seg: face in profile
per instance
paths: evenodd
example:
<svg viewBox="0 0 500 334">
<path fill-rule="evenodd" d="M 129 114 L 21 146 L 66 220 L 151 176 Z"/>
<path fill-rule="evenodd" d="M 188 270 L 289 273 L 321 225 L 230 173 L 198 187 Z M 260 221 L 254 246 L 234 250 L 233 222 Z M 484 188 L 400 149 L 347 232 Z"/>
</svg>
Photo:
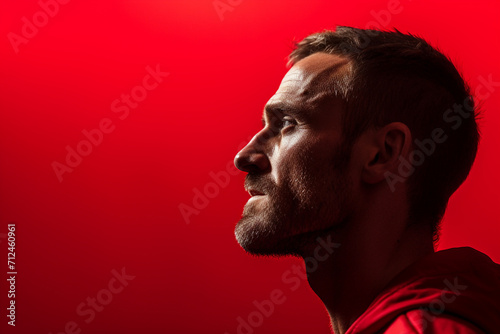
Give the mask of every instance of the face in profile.
<svg viewBox="0 0 500 334">
<path fill-rule="evenodd" d="M 338 56 L 316 53 L 296 63 L 284 77 L 279 88 L 265 106 L 263 118 L 263 129 L 236 155 L 235 164 L 241 170 L 247 172 L 245 187 L 251 197 L 245 205 L 242 217 L 235 227 L 236 239 L 245 250 L 252 254 L 265 255 L 301 255 L 315 239 L 348 219 L 352 206 L 352 188 L 349 172 L 349 148 L 342 144 L 341 121 L 341 100 L 332 93 L 336 88 L 332 87 L 349 65 L 347 61 Z"/>
</svg>

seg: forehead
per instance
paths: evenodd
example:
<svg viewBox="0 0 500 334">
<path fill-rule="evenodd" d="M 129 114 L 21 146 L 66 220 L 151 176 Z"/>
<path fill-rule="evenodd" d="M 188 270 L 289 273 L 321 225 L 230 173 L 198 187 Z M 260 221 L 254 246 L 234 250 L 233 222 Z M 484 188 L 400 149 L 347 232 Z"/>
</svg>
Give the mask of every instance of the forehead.
<svg viewBox="0 0 500 334">
<path fill-rule="evenodd" d="M 285 75 L 277 91 L 268 102 L 266 108 L 278 105 L 282 105 L 286 104 L 295 109 L 310 110 L 314 110 L 325 101 L 336 97 L 337 93 L 342 90 L 343 79 L 350 70 L 350 63 L 348 59 L 340 56 L 323 53 L 315 53 L 297 62 Z"/>
</svg>

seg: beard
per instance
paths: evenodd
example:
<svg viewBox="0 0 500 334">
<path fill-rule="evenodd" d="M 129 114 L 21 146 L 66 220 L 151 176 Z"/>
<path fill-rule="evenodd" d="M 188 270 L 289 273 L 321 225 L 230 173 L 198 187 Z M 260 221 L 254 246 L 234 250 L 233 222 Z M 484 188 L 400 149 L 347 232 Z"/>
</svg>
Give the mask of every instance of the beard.
<svg viewBox="0 0 500 334">
<path fill-rule="evenodd" d="M 245 188 L 257 190 L 266 195 L 254 197 L 248 201 L 244 208 L 242 217 L 235 228 L 235 237 L 244 250 L 253 255 L 276 256 L 284 256 L 289 255 L 302 257 L 317 245 L 317 238 L 325 235 L 348 220 L 350 197 L 350 183 L 346 172 L 349 155 L 339 148 L 333 153 L 333 159 L 327 161 L 322 164 L 315 161 L 310 156 L 302 155 L 301 159 L 293 163 L 295 167 L 284 171 L 282 179 L 279 186 L 274 182 L 269 174 L 248 174 L 245 180 Z"/>
</svg>

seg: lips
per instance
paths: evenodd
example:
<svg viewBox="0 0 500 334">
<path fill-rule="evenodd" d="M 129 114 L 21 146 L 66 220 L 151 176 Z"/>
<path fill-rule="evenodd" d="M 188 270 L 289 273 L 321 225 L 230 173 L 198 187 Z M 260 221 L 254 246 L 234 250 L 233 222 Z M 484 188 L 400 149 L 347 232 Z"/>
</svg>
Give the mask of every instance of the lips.
<svg viewBox="0 0 500 334">
<path fill-rule="evenodd" d="M 257 190 L 253 189 L 248 189 L 248 194 L 249 192 L 250 196 L 254 197 L 255 196 L 261 196 L 265 194 Z"/>
</svg>

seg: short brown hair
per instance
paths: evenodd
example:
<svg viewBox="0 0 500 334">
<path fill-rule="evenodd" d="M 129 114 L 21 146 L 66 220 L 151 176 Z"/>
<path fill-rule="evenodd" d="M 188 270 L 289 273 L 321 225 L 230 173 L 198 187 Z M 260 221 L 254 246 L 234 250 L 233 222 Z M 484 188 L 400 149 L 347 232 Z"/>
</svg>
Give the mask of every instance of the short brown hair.
<svg viewBox="0 0 500 334">
<path fill-rule="evenodd" d="M 343 85 L 347 82 L 348 90 L 342 90 L 345 107 L 342 118 L 344 144 L 350 148 L 359 135 L 371 127 L 381 127 L 389 123 L 398 121 L 406 124 L 412 132 L 414 153 L 421 148 L 417 143 L 427 143 L 435 131 L 441 128 L 446 140 L 435 145 L 433 151 L 425 156 L 421 165 L 415 164 L 414 172 L 408 177 L 409 222 L 426 222 L 430 224 L 435 242 L 439 236 L 439 223 L 445 211 L 449 198 L 467 177 L 476 155 L 479 139 L 479 133 L 477 123 L 478 109 L 468 86 L 449 58 L 433 47 L 423 39 L 410 34 L 403 34 L 397 30 L 391 31 L 366 30 L 340 26 L 334 31 L 326 31 L 310 35 L 297 44 L 289 57 L 291 65 L 313 53 L 322 52 L 343 56 L 350 60 L 352 70 L 346 76 Z M 427 148 L 429 153 L 432 145 Z"/>
</svg>

